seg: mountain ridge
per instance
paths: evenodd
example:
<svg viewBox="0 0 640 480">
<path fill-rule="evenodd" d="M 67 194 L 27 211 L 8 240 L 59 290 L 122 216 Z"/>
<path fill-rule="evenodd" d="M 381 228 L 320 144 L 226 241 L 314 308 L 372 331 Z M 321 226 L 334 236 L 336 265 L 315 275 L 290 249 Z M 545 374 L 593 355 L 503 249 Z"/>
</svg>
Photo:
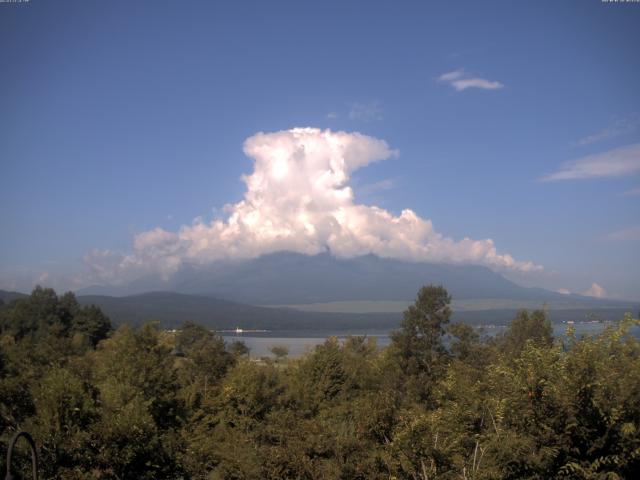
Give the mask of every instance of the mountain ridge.
<svg viewBox="0 0 640 480">
<path fill-rule="evenodd" d="M 388 301 L 403 301 L 412 299 L 421 286 L 432 283 L 445 286 L 456 300 L 488 298 L 529 301 L 572 301 L 591 306 L 635 303 L 606 299 L 600 299 L 574 294 L 565 295 L 537 287 L 523 287 L 484 266 L 438 264 L 387 259 L 371 255 L 339 260 L 327 253 L 311 256 L 290 252 L 277 252 L 254 259 L 242 261 L 223 261 L 204 268 L 186 266 L 167 281 L 155 276 L 142 277 L 122 286 L 93 286 L 78 291 L 78 295 L 101 294 L 113 296 L 124 296 L 151 291 L 166 291 L 219 298 L 254 305 L 306 304 L 343 301 L 381 300 Z"/>
<path fill-rule="evenodd" d="M 135 326 L 150 321 L 159 321 L 162 327 L 171 329 L 180 327 L 185 321 L 193 321 L 216 330 L 228 330 L 236 328 L 299 331 L 312 330 L 319 331 L 368 332 L 376 330 L 390 330 L 398 328 L 404 308 L 399 307 L 396 311 L 359 313 L 308 311 L 302 311 L 291 308 L 253 306 L 205 296 L 190 295 L 172 292 L 149 292 L 125 297 L 114 297 L 98 295 L 77 295 L 78 302 L 83 305 L 96 305 L 117 325 L 127 324 Z M 555 323 L 571 320 L 579 321 L 599 319 L 604 320 L 618 320 L 630 309 L 625 307 L 552 309 L 548 312 L 550 320 Z M 454 305 L 452 320 L 466 322 L 471 324 L 498 325 L 508 324 L 520 308 L 503 308 L 480 310 L 457 310 Z M 9 301 L 27 298 L 27 294 L 20 294 Z M 0 300 L 7 293 L 0 290 Z"/>
</svg>

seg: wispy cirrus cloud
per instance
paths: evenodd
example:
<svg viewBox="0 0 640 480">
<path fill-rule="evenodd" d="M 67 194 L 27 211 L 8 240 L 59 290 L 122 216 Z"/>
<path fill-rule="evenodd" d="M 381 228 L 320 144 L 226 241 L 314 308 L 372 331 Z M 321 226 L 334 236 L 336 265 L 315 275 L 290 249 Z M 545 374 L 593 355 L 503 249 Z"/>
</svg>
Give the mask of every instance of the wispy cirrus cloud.
<svg viewBox="0 0 640 480">
<path fill-rule="evenodd" d="M 383 109 L 379 101 L 372 101 L 368 102 L 354 102 L 346 104 L 344 110 L 332 110 L 325 115 L 328 120 L 333 120 L 341 118 L 346 118 L 353 121 L 367 122 L 374 121 L 378 121 L 383 119 Z"/>
<path fill-rule="evenodd" d="M 47 286 L 58 290 L 73 289 L 85 285 L 84 280 L 80 275 L 72 275 L 67 272 L 56 262 L 44 261 L 44 265 L 36 266 L 19 265 L 9 266 L 0 265 L 0 289 L 9 291 L 30 292 L 33 287 L 38 284 Z"/>
<path fill-rule="evenodd" d="M 640 143 L 629 145 L 604 152 L 590 155 L 584 157 L 564 164 L 561 169 L 556 172 L 541 177 L 539 181 L 550 181 L 573 180 L 587 179 L 605 177 L 613 177 L 632 174 L 640 172 Z"/>
<path fill-rule="evenodd" d="M 392 178 L 388 178 L 376 182 L 363 185 L 356 189 L 358 194 L 363 195 L 371 195 L 379 192 L 391 190 L 397 187 L 397 180 Z"/>
<path fill-rule="evenodd" d="M 486 90 L 496 90 L 504 88 L 504 84 L 498 81 L 493 81 L 478 77 L 471 76 L 464 71 L 464 69 L 460 69 L 442 74 L 438 77 L 438 81 L 442 83 L 446 83 L 452 86 L 457 91 L 462 91 L 471 88 L 476 88 Z"/>
<path fill-rule="evenodd" d="M 640 128 L 640 115 L 636 113 L 625 117 L 615 118 L 607 127 L 596 133 L 585 137 L 579 140 L 574 144 L 577 146 L 587 146 L 602 141 L 607 140 L 633 132 Z"/>
<path fill-rule="evenodd" d="M 626 191 L 622 192 L 621 196 L 640 196 L 640 187 L 636 187 Z"/>
<path fill-rule="evenodd" d="M 636 226 L 633 226 L 610 233 L 606 237 L 607 239 L 617 241 L 627 241 L 640 240 L 640 225 Z"/>
<path fill-rule="evenodd" d="M 354 120 L 364 121 L 366 122 L 376 120 L 382 120 L 383 116 L 383 111 L 379 101 L 371 101 L 373 102 L 361 103 L 356 102 L 350 104 L 348 115 L 349 119 Z"/>
</svg>

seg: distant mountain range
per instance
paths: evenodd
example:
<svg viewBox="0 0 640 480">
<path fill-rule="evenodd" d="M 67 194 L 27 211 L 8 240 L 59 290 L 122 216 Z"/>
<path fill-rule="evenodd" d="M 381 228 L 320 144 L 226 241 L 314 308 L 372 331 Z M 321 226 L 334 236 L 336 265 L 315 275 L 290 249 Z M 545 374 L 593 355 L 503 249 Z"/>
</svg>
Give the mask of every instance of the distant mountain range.
<svg viewBox="0 0 640 480">
<path fill-rule="evenodd" d="M 446 287 L 454 298 L 454 319 L 475 323 L 504 324 L 511 320 L 519 308 L 548 308 L 552 321 L 583 320 L 593 315 L 603 319 L 620 319 L 625 311 L 638 312 L 638 303 L 599 299 L 577 295 L 565 295 L 539 288 L 525 288 L 484 267 L 405 262 L 368 255 L 352 259 L 337 259 L 327 254 L 312 256 L 283 252 L 241 262 L 221 262 L 206 268 L 186 267 L 167 280 L 153 276 L 139 279 L 124 286 L 94 286 L 76 292 L 80 303 L 98 305 L 116 323 L 140 324 L 151 319 L 159 320 L 165 328 L 173 328 L 188 319 L 217 329 L 262 328 L 271 330 L 330 329 L 389 329 L 398 327 L 402 312 L 423 284 L 440 284 Z M 0 299 L 7 301 L 19 297 L 21 293 L 0 291 Z"/>
<path fill-rule="evenodd" d="M 0 290 L 0 301 L 7 303 L 13 300 L 26 297 L 27 295 L 24 293 L 19 292 L 11 291 Z"/>
<path fill-rule="evenodd" d="M 349 259 L 338 259 L 328 254 L 312 256 L 288 252 L 280 252 L 245 261 L 219 262 L 205 268 L 185 267 L 167 281 L 155 276 L 142 278 L 123 286 L 94 286 L 77 291 L 78 295 L 100 295 L 125 296 L 154 291 L 168 291 L 193 295 L 208 296 L 255 305 L 281 305 L 370 300 L 401 301 L 412 300 L 421 286 L 432 283 L 445 286 L 455 300 L 476 299 L 494 299 L 547 302 L 569 302 L 578 306 L 622 306 L 630 303 L 599 299 L 572 294 L 566 295 L 539 288 L 524 288 L 485 267 L 408 262 L 368 255 Z"/>
<path fill-rule="evenodd" d="M 143 294 L 121 297 L 83 295 L 77 297 L 80 304 L 93 304 L 98 306 L 117 323 L 126 323 L 136 325 L 151 320 L 158 320 L 165 328 L 174 328 L 179 326 L 185 321 L 190 320 L 219 330 L 240 328 L 247 329 L 287 330 L 312 329 L 341 329 L 346 328 L 365 329 L 369 328 L 378 329 L 398 325 L 401 313 L 389 314 L 354 314 L 302 312 L 293 309 L 260 307 L 208 297 L 170 292 L 152 292 Z"/>
<path fill-rule="evenodd" d="M 208 297 L 170 292 L 149 292 L 142 294 L 120 297 L 97 295 L 77 295 L 78 302 L 83 305 L 95 305 L 101 308 L 116 325 L 124 324 L 137 325 L 150 321 L 159 321 L 164 328 L 177 328 L 186 321 L 192 321 L 218 330 L 233 329 L 240 327 L 245 329 L 292 330 L 335 330 L 354 329 L 359 330 L 396 328 L 401 317 L 400 312 L 379 314 L 354 314 L 302 312 L 294 309 L 259 307 Z M 0 300 L 6 303 L 22 298 L 26 298 L 27 294 L 0 290 Z"/>
<path fill-rule="evenodd" d="M 148 321 L 159 321 L 164 328 L 176 328 L 188 320 L 219 330 L 234 329 L 238 327 L 245 329 L 287 330 L 291 331 L 308 330 L 337 331 L 360 333 L 376 330 L 390 330 L 398 328 L 403 313 L 400 306 L 396 312 L 376 313 L 335 313 L 302 311 L 290 308 L 260 307 L 203 296 L 189 295 L 172 292 L 149 292 L 149 293 L 120 297 L 93 295 L 78 295 L 78 301 L 84 305 L 97 305 L 109 316 L 115 325 L 125 324 L 138 325 Z M 619 307 L 585 307 L 581 308 L 568 308 L 549 311 L 550 319 L 555 322 L 570 320 L 580 321 L 591 317 L 606 320 L 620 319 L 629 308 Z M 518 309 L 513 308 L 454 311 L 453 320 L 477 324 L 506 324 L 513 319 Z M 0 290 L 0 299 L 7 303 L 15 299 L 26 298 L 26 294 Z"/>
</svg>

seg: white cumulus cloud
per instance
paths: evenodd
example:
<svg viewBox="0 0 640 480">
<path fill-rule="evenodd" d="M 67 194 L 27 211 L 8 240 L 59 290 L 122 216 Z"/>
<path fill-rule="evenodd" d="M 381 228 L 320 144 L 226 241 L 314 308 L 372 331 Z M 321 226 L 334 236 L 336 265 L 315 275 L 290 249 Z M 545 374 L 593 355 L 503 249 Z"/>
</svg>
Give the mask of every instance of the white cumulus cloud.
<svg viewBox="0 0 640 480">
<path fill-rule="evenodd" d="M 582 292 L 582 295 L 587 296 L 598 298 L 606 298 L 608 294 L 607 293 L 604 288 L 596 283 L 592 283 L 592 286 L 588 289 L 586 291 Z"/>
<path fill-rule="evenodd" d="M 604 177 L 612 177 L 632 174 L 640 172 L 640 143 L 634 144 L 610 150 L 602 153 L 593 154 L 565 164 L 559 171 L 545 176 L 539 180 L 543 181 L 576 180 Z"/>
<path fill-rule="evenodd" d="M 356 203 L 349 179 L 354 171 L 371 163 L 399 155 L 384 141 L 358 133 L 335 132 L 313 128 L 296 128 L 272 133 L 259 133 L 245 140 L 244 153 L 255 160 L 253 173 L 242 177 L 246 187 L 243 201 L 225 206 L 227 218 L 205 222 L 197 220 L 174 233 L 158 228 L 137 235 L 134 240 L 133 251 L 127 254 L 109 251 L 94 251 L 85 258 L 96 276 L 104 280 L 115 281 L 151 273 L 158 273 L 168 277 L 184 264 L 204 265 L 222 259 L 247 259 L 274 252 L 287 250 L 311 255 L 328 251 L 336 257 L 345 258 L 372 253 L 382 257 L 420 261 L 479 264 L 500 270 L 537 271 L 543 268 L 533 263 L 515 260 L 510 254 L 499 253 L 491 239 L 477 240 L 467 238 L 457 241 L 436 232 L 430 220 L 421 218 L 413 210 L 405 209 L 398 215 L 377 207 Z"/>
<path fill-rule="evenodd" d="M 487 90 L 495 90 L 503 88 L 505 85 L 498 81 L 492 81 L 477 77 L 469 76 L 462 68 L 454 71 L 448 72 L 443 74 L 438 77 L 439 82 L 447 83 L 453 87 L 457 91 L 462 91 L 471 88 L 477 88 Z"/>
</svg>

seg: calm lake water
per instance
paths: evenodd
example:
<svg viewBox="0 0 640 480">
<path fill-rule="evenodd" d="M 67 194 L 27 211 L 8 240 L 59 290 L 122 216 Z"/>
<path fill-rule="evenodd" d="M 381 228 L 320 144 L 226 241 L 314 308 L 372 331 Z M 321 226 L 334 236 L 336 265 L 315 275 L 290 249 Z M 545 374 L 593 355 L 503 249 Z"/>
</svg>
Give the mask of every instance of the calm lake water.
<svg viewBox="0 0 640 480">
<path fill-rule="evenodd" d="M 328 337 L 335 336 L 340 340 L 345 340 L 348 336 L 363 335 L 375 338 L 378 347 L 383 348 L 390 343 L 389 330 L 361 330 L 341 331 L 319 330 L 301 330 L 289 331 L 282 330 L 278 331 L 254 332 L 246 332 L 239 334 L 232 332 L 220 332 L 221 336 L 229 343 L 237 340 L 242 341 L 250 348 L 250 357 L 272 356 L 270 348 L 274 346 L 284 346 L 288 348 L 290 357 L 299 357 L 312 350 L 315 346 L 323 344 Z M 576 323 L 572 325 L 575 329 L 578 337 L 585 335 L 593 335 L 602 331 L 609 323 Z M 484 326 L 484 334 L 492 336 L 501 332 L 507 327 L 503 326 Z M 564 334 L 570 325 L 564 324 L 554 324 L 554 335 L 559 336 Z M 634 327 L 633 334 L 640 339 L 640 328 Z"/>
</svg>

